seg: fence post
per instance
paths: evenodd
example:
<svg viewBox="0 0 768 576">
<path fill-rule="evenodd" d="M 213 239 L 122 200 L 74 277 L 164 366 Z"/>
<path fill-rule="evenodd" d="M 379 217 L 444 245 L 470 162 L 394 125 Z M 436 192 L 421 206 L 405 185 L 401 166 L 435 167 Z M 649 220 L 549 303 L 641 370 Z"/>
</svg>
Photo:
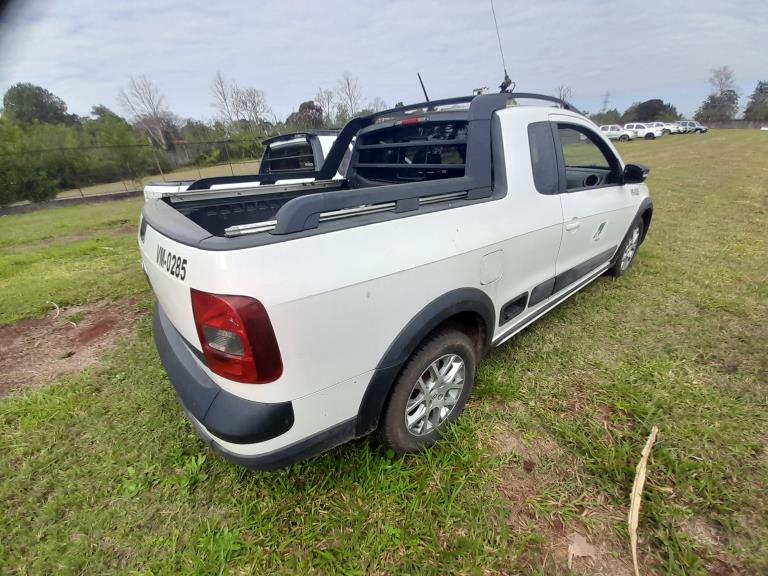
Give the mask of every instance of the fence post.
<svg viewBox="0 0 768 576">
<path fill-rule="evenodd" d="M 230 169 L 232 176 L 234 176 L 234 172 L 233 167 L 231 161 L 231 157 L 227 142 L 225 140 L 224 145 L 227 156 Z"/>
</svg>

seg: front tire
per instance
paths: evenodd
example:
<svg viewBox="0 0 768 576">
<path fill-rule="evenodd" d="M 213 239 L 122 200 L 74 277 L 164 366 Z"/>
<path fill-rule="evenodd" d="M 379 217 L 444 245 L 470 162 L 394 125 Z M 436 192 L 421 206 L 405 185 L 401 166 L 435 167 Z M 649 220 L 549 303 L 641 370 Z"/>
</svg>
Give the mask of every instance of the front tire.
<svg viewBox="0 0 768 576">
<path fill-rule="evenodd" d="M 621 277 L 627 272 L 633 263 L 642 238 L 644 228 L 644 224 L 642 218 L 637 218 L 632 224 L 617 252 L 614 264 L 607 271 L 608 276 Z"/>
<path fill-rule="evenodd" d="M 416 452 L 434 444 L 448 427 L 460 416 L 473 385 L 476 363 L 475 348 L 470 338 L 464 333 L 456 329 L 440 329 L 425 339 L 407 361 L 395 383 L 380 423 L 379 436 L 383 443 L 397 453 Z"/>
<path fill-rule="evenodd" d="M 619 141 L 624 142 L 628 141 L 629 140 L 629 136 L 625 135 L 621 135 L 619 138 Z"/>
<path fill-rule="evenodd" d="M 650 140 L 655 139 L 655 135 L 652 133 L 648 133 L 645 135 L 645 139 L 648 140 Z"/>
</svg>

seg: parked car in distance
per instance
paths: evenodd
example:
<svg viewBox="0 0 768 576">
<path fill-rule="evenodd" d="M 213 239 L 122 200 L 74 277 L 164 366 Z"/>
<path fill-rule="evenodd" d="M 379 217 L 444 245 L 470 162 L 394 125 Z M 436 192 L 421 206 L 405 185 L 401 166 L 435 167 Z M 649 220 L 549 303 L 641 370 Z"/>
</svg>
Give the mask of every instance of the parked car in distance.
<svg viewBox="0 0 768 576">
<path fill-rule="evenodd" d="M 677 123 L 671 122 L 672 123 L 667 122 L 669 123 L 664 123 L 664 125 L 667 130 L 669 134 L 676 134 L 680 133 L 681 129 L 681 128 Z"/>
<path fill-rule="evenodd" d="M 601 125 L 600 130 L 602 135 L 611 140 L 628 141 L 636 138 L 637 136 L 633 130 L 627 130 L 619 125 Z"/>
<path fill-rule="evenodd" d="M 646 125 L 651 127 L 653 128 L 657 128 L 661 129 L 662 133 L 662 135 L 670 134 L 671 132 L 667 125 L 663 122 L 652 122 L 650 123 L 646 123 Z"/>
<path fill-rule="evenodd" d="M 687 133 L 705 133 L 708 131 L 708 127 L 703 125 L 696 121 L 679 121 L 678 124 L 685 127 Z"/>
<path fill-rule="evenodd" d="M 199 436 L 215 451 L 234 462 L 259 469 L 280 468 L 376 430 L 383 443 L 398 453 L 418 451 L 434 443 L 462 412 L 482 357 L 604 274 L 625 275 L 651 224 L 652 206 L 643 165 L 626 164 L 596 126 L 566 102 L 552 97 L 514 92 L 422 102 L 353 119 L 343 128 L 319 171 L 281 174 L 284 179 L 312 177 L 312 182 L 221 189 L 236 177 L 221 177 L 144 204 L 137 237 L 143 268 L 156 299 L 153 328 L 158 354 L 183 407 Z M 343 179 L 332 179 L 352 143 L 351 161 Z M 525 98 L 551 104 L 520 105 Z"/>
<path fill-rule="evenodd" d="M 638 138 L 650 139 L 654 139 L 663 135 L 663 130 L 660 128 L 650 126 L 643 123 L 629 123 L 624 125 L 624 129 L 636 132 Z"/>
<path fill-rule="evenodd" d="M 284 184 L 312 180 L 312 178 L 296 178 L 301 172 L 312 173 L 320 168 L 338 135 L 338 130 L 310 130 L 279 135 L 263 140 L 264 150 L 259 167 L 259 172 L 257 176 L 242 177 L 238 180 L 227 184 L 218 185 L 219 188 L 229 188 L 277 183 Z M 144 199 L 159 198 L 167 194 L 186 191 L 196 181 L 192 180 L 155 182 L 144 186 Z M 290 179 L 278 178 L 282 174 L 291 172 L 294 176 Z M 337 178 L 341 178 L 346 166 L 343 161 Z M 198 184 L 207 180 L 201 179 Z M 345 157 L 348 163 L 349 155 Z"/>
</svg>

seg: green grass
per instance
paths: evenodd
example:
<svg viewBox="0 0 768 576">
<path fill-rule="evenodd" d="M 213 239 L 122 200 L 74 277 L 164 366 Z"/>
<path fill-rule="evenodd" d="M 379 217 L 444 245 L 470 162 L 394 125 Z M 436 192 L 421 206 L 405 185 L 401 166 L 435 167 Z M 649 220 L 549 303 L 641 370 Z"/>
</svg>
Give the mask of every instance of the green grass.
<svg viewBox="0 0 768 576">
<path fill-rule="evenodd" d="M 474 397 L 461 423 L 438 447 L 420 455 L 397 459 L 370 440 L 352 442 L 315 459 L 275 473 L 252 473 L 230 465 L 207 452 L 183 417 L 155 353 L 147 318 L 128 342 L 92 370 L 29 393 L 0 400 L 0 567 L 10 574 L 197 573 L 568 574 L 562 554 L 565 534 L 577 529 L 611 549 L 624 563 L 629 556 L 624 518 L 636 463 L 652 425 L 661 429 L 650 460 L 640 522 L 642 573 L 675 574 L 739 573 L 764 574 L 768 569 L 768 300 L 768 138 L 758 131 L 717 131 L 701 136 L 680 136 L 623 144 L 618 147 L 627 161 L 649 164 L 656 212 L 650 234 L 631 273 L 619 280 L 602 279 L 489 356 L 480 366 Z M 0 300 L 3 322 L 39 313 L 38 300 L 59 290 L 46 289 L 46 273 L 58 278 L 76 263 L 72 301 L 139 293 L 148 312 L 150 304 L 136 260 L 133 238 L 89 239 L 47 248 L 28 232 L 26 253 L 20 243 L 0 254 Z M 101 256 L 99 242 L 112 242 L 119 259 Z M 99 231 L 97 216 L 82 217 L 80 225 Z M 17 217 L 13 225 L 25 230 L 33 215 Z M 691 526 L 705 526 L 708 540 Z M 6 301 L 25 310 L 8 312 Z M 5 225 L 0 239 L 14 236 Z M 60 234 L 80 234 L 75 226 Z M 31 263 L 11 260 L 23 254 Z"/>
<path fill-rule="evenodd" d="M 29 214 L 4 216 L 0 220 L 0 325 L 9 324 L 24 318 L 40 316 L 53 308 L 50 301 L 62 306 L 83 304 L 105 299 L 111 300 L 146 292 L 146 284 L 138 267 L 135 231 L 143 200 L 128 200 L 100 204 L 44 210 Z"/>
<path fill-rule="evenodd" d="M 106 232 L 116 227 L 131 224 L 137 224 L 143 203 L 143 198 L 95 204 L 46 209 L 26 214 L 0 216 L 0 250 L 35 242 L 43 242 L 49 240 L 65 240 L 74 235 L 80 236 L 97 231 Z"/>
</svg>

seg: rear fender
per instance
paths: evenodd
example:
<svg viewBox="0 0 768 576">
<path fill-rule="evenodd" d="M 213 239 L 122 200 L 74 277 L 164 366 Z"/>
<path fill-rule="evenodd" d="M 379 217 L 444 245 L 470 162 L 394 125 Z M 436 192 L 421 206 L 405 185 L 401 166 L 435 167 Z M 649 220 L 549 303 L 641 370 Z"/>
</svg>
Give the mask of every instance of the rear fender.
<svg viewBox="0 0 768 576">
<path fill-rule="evenodd" d="M 477 315 L 483 320 L 485 327 L 480 348 L 482 352 L 489 348 L 495 321 L 495 313 L 493 303 L 486 293 L 476 288 L 461 288 L 440 296 L 422 309 L 401 331 L 389 347 L 376 368 L 366 390 L 358 413 L 356 435 L 361 436 L 374 430 L 378 425 L 379 419 L 393 384 L 403 365 L 420 343 L 434 330 L 445 321 L 456 315 L 469 312 Z"/>
</svg>

